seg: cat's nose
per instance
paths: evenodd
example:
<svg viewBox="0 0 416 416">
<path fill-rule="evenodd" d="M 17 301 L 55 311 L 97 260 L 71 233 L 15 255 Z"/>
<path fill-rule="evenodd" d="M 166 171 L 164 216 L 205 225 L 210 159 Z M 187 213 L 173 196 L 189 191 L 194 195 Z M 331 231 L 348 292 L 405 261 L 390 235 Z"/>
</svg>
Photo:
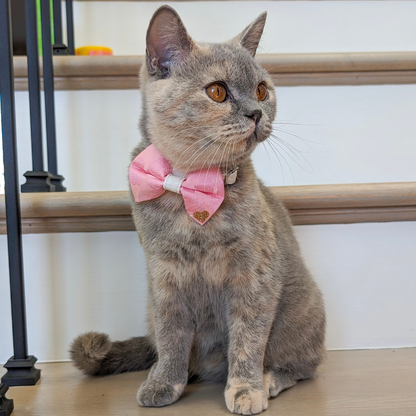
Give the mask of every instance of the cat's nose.
<svg viewBox="0 0 416 416">
<path fill-rule="evenodd" d="M 255 110 L 248 114 L 244 114 L 248 117 L 254 120 L 256 124 L 258 123 L 262 115 L 262 110 L 258 109 L 259 110 Z"/>
</svg>

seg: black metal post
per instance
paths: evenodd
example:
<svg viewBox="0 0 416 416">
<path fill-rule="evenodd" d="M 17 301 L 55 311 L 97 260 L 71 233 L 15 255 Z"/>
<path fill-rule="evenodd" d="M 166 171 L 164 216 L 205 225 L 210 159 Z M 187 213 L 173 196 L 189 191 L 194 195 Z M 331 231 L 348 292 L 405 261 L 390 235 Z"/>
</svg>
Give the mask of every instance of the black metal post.
<svg viewBox="0 0 416 416">
<path fill-rule="evenodd" d="M 5 385 L 0 383 L 0 416 L 10 416 L 12 412 L 14 407 L 13 402 L 13 400 L 7 399 L 5 395 L 9 387 Z"/>
<path fill-rule="evenodd" d="M 12 28 L 13 55 L 15 56 L 19 55 L 22 56 L 26 55 L 26 41 L 25 18 L 25 0 L 13 0 L 11 3 L 11 12 L 12 18 L 11 22 Z"/>
<path fill-rule="evenodd" d="M 2 382 L 7 385 L 33 385 L 40 379 L 40 371 L 34 367 L 35 357 L 27 355 L 27 339 L 23 269 L 21 227 L 20 204 L 18 181 L 15 117 L 14 88 L 13 61 L 12 51 L 11 32 L 10 0 L 0 0 L 0 81 L 4 168 L 5 184 L 5 198 L 8 248 L 12 317 L 14 355 L 5 365 L 8 371 L 2 378 Z"/>
<path fill-rule="evenodd" d="M 53 6 L 54 36 L 53 55 L 69 55 L 70 52 L 67 46 L 63 44 L 62 31 L 62 15 L 61 0 L 53 0 Z"/>
<path fill-rule="evenodd" d="M 42 32 L 43 66 L 44 87 L 45 99 L 46 130 L 48 162 L 48 169 L 52 176 L 51 180 L 51 184 L 55 186 L 55 191 L 66 191 L 66 188 L 62 185 L 63 177 L 64 176 L 58 175 L 57 162 L 56 132 L 55 115 L 54 90 L 54 79 L 52 55 L 51 27 L 50 24 L 50 7 L 49 0 L 41 0 L 41 14 Z"/>
<path fill-rule="evenodd" d="M 67 30 L 67 38 L 68 48 L 70 52 L 70 54 L 74 55 L 75 53 L 74 38 L 74 29 L 73 8 L 73 0 L 66 0 L 66 8 Z"/>
<path fill-rule="evenodd" d="M 62 34 L 62 17 L 61 0 L 53 0 L 53 4 L 54 36 L 54 43 L 57 44 L 61 44 L 63 43 Z"/>
<path fill-rule="evenodd" d="M 24 175 L 26 178 L 26 183 L 21 186 L 21 192 L 50 192 L 55 191 L 55 187 L 51 183 L 51 177 L 50 173 L 44 170 L 42 134 L 41 114 L 40 91 L 39 60 L 37 33 L 36 0 L 26 0 L 25 6 L 26 12 L 26 27 L 27 49 L 28 73 L 30 113 L 32 154 L 32 171 L 27 171 Z"/>
</svg>

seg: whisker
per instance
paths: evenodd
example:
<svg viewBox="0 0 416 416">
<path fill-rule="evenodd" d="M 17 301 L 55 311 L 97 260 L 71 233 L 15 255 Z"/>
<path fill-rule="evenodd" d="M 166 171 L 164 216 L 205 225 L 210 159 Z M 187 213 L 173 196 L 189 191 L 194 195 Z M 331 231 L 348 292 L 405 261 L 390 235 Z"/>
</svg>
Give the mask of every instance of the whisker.
<svg viewBox="0 0 416 416">
<path fill-rule="evenodd" d="M 265 141 L 262 141 L 261 143 L 263 146 L 267 154 L 269 161 L 270 165 L 272 165 L 272 163 L 269 152 L 268 153 L 268 149 L 266 145 Z"/>
<path fill-rule="evenodd" d="M 218 165 L 218 170 L 220 170 L 224 156 L 225 155 L 226 155 L 225 164 L 225 177 L 227 177 L 228 167 L 228 159 L 229 153 L 227 153 L 228 147 L 230 146 L 231 142 L 229 141 L 227 141 L 223 152 L 222 153 L 221 157 L 220 162 Z M 228 184 L 226 184 L 227 186 L 228 188 Z"/>
<path fill-rule="evenodd" d="M 226 162 L 225 175 L 227 176 L 225 176 L 227 179 L 228 169 L 228 163 L 229 153 L 227 153 Z M 227 142 L 226 150 L 227 148 L 228 150 L 228 146 L 229 146 L 231 142 Z M 226 184 L 228 188 L 228 183 L 226 183 Z"/>
<path fill-rule="evenodd" d="M 200 158 L 200 156 L 213 146 L 218 144 L 219 142 L 221 147 L 222 140 L 221 142 L 222 136 L 218 136 L 214 139 L 212 139 L 212 140 L 207 146 L 203 147 L 196 152 L 194 154 L 195 158 Z M 204 165 L 203 163 L 203 167 L 207 161 L 205 159 Z M 188 170 L 189 172 L 189 167 Z"/>
<path fill-rule="evenodd" d="M 221 134 L 225 134 L 227 131 L 232 130 L 236 126 L 232 123 L 231 125 L 223 126 L 218 129 L 219 130 L 212 134 L 199 139 L 193 143 L 193 147 L 202 141 L 204 141 L 213 136 L 218 135 L 211 143 L 204 144 L 201 148 L 196 150 L 186 161 L 181 164 L 179 164 L 182 158 L 187 152 L 190 149 L 187 146 L 184 151 L 180 157 L 177 162 L 177 167 L 178 169 L 183 166 L 187 164 L 191 159 L 198 157 L 212 145 L 216 143 L 221 136 Z M 187 172 L 190 170 L 188 168 Z"/>
<path fill-rule="evenodd" d="M 303 138 L 303 137 L 296 134 L 287 130 L 277 128 L 272 129 L 292 136 L 297 138 L 297 139 L 301 140 L 310 148 L 312 152 L 316 152 L 314 150 L 308 143 L 311 143 L 321 145 L 325 145 L 325 143 L 317 142 L 307 139 Z"/>
<path fill-rule="evenodd" d="M 289 146 L 290 146 L 297 152 L 301 154 L 309 154 L 313 153 L 316 154 L 316 153 L 311 147 L 307 145 L 311 151 L 305 150 L 301 150 L 296 148 L 294 144 L 292 144 L 288 141 L 283 139 L 281 136 L 277 136 L 276 133 L 277 131 L 280 133 L 286 134 L 285 132 L 276 130 L 275 130 L 274 131 L 275 134 L 271 133 L 270 136 L 274 137 L 279 139 L 285 143 Z"/>
<path fill-rule="evenodd" d="M 299 159 L 299 155 L 294 152 L 298 152 L 302 157 L 304 157 L 301 153 L 301 152 L 285 141 L 279 137 L 275 135 L 271 134 L 269 138 L 271 140 L 277 140 L 289 149 L 297 159 Z"/>
<path fill-rule="evenodd" d="M 285 125 L 305 126 L 312 127 L 317 127 L 325 125 L 323 124 L 302 123 L 293 123 L 290 121 L 276 120 L 272 122 L 272 124 Z"/>
<path fill-rule="evenodd" d="M 198 129 L 210 128 L 213 127 L 209 125 L 205 126 L 201 126 L 197 125 L 199 126 L 195 126 L 189 127 L 187 128 L 182 130 L 170 138 L 173 139 L 179 136 L 184 134 L 186 132 L 191 130 Z"/>
<path fill-rule="evenodd" d="M 318 177 L 315 173 L 311 172 L 307 169 L 305 168 L 296 161 L 291 155 L 291 154 L 286 151 L 284 147 L 280 147 L 279 144 L 279 142 L 272 142 L 272 141 L 269 143 L 274 143 L 274 144 L 279 146 L 281 149 L 283 151 L 294 161 L 296 165 L 297 165 L 302 169 L 312 175 L 316 177 Z"/>
<path fill-rule="evenodd" d="M 220 138 L 220 136 L 215 137 L 217 138 L 211 139 L 212 141 L 208 142 L 205 144 L 200 148 L 194 151 L 194 152 L 186 161 L 179 165 L 179 163 L 181 159 L 189 148 L 190 147 L 187 148 L 178 160 L 178 165 L 177 167 L 178 169 L 183 166 L 187 164 L 188 162 L 204 153 L 204 152 L 217 142 Z M 210 135 L 198 140 L 195 144 L 196 144 L 201 141 L 206 140 L 211 137 L 218 133 L 213 133 L 215 134 Z M 187 174 L 189 171 L 189 167 L 186 172 Z"/>
<path fill-rule="evenodd" d="M 295 157 L 299 160 L 299 156 L 307 163 L 311 169 L 315 172 L 315 170 L 311 164 L 307 159 L 300 151 L 290 144 L 284 140 L 279 137 L 272 134 L 271 133 L 271 137 L 272 141 L 273 139 L 277 140 L 284 146 L 288 148 Z M 294 153 L 297 152 L 298 154 Z"/>
<path fill-rule="evenodd" d="M 293 159 L 284 148 L 279 145 L 279 143 L 273 142 L 269 143 L 272 144 L 276 149 L 280 149 L 285 153 L 281 153 L 279 152 L 284 159 L 286 163 L 290 170 L 292 178 L 294 184 L 296 184 L 296 180 L 292 169 L 290 164 L 284 156 L 284 154 L 288 155 L 292 160 L 294 160 Z M 298 165 L 300 165 L 296 163 L 296 160 L 295 163 Z"/>
<path fill-rule="evenodd" d="M 290 170 L 291 170 L 290 166 L 287 162 L 286 160 L 280 152 L 280 151 L 273 146 L 272 142 L 269 142 L 267 141 L 262 143 L 268 144 L 276 156 L 280 166 L 283 178 L 283 182 L 285 183 L 286 181 L 283 166 L 279 157 L 279 154 L 284 159 Z M 292 174 L 293 179 L 294 181 L 293 172 Z"/>
<path fill-rule="evenodd" d="M 231 150 L 232 163 L 233 167 L 236 167 L 236 164 L 234 156 L 235 156 L 234 150 L 235 146 L 235 142 L 236 143 L 233 139 L 232 152 Z"/>
<path fill-rule="evenodd" d="M 204 188 L 205 190 L 209 169 L 210 171 L 213 162 L 218 152 L 221 148 L 221 147 L 227 143 L 228 142 L 222 142 L 215 152 L 211 159 L 211 161 L 208 167 L 204 182 Z M 205 161 L 204 164 L 205 166 Z M 202 172 L 202 169 L 201 170 Z"/>
</svg>

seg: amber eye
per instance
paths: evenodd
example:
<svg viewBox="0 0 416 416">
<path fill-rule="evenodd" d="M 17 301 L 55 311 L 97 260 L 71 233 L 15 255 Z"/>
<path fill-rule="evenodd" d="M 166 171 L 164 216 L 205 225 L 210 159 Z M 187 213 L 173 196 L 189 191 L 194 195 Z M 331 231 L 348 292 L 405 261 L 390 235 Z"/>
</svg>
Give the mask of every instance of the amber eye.
<svg viewBox="0 0 416 416">
<path fill-rule="evenodd" d="M 213 83 L 206 88 L 206 91 L 209 97 L 216 102 L 223 103 L 227 97 L 227 92 L 225 87 L 221 84 L 217 83 Z"/>
<path fill-rule="evenodd" d="M 260 101 L 264 101 L 268 96 L 268 94 L 266 86 L 262 83 L 260 83 L 257 88 L 256 92 L 258 100 Z"/>
</svg>

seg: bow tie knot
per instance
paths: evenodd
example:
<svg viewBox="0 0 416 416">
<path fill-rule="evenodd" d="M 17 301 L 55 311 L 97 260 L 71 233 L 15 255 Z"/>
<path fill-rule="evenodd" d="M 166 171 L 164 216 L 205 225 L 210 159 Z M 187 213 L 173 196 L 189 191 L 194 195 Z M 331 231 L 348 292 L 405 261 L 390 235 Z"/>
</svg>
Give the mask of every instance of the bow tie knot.
<svg viewBox="0 0 416 416">
<path fill-rule="evenodd" d="M 186 179 L 186 175 L 173 170 L 172 174 L 168 174 L 165 178 L 163 185 L 164 189 L 175 193 L 180 194 L 180 189 L 184 180 Z"/>
<path fill-rule="evenodd" d="M 133 160 L 129 170 L 129 179 L 130 185 L 134 198 L 137 203 L 154 199 L 162 195 L 166 190 L 180 194 L 183 196 L 185 208 L 191 218 L 201 225 L 205 224 L 218 209 L 224 199 L 224 183 L 220 170 L 216 168 L 193 172 L 186 175 L 173 169 L 170 164 L 156 148 L 154 145 L 150 145 Z"/>
</svg>

